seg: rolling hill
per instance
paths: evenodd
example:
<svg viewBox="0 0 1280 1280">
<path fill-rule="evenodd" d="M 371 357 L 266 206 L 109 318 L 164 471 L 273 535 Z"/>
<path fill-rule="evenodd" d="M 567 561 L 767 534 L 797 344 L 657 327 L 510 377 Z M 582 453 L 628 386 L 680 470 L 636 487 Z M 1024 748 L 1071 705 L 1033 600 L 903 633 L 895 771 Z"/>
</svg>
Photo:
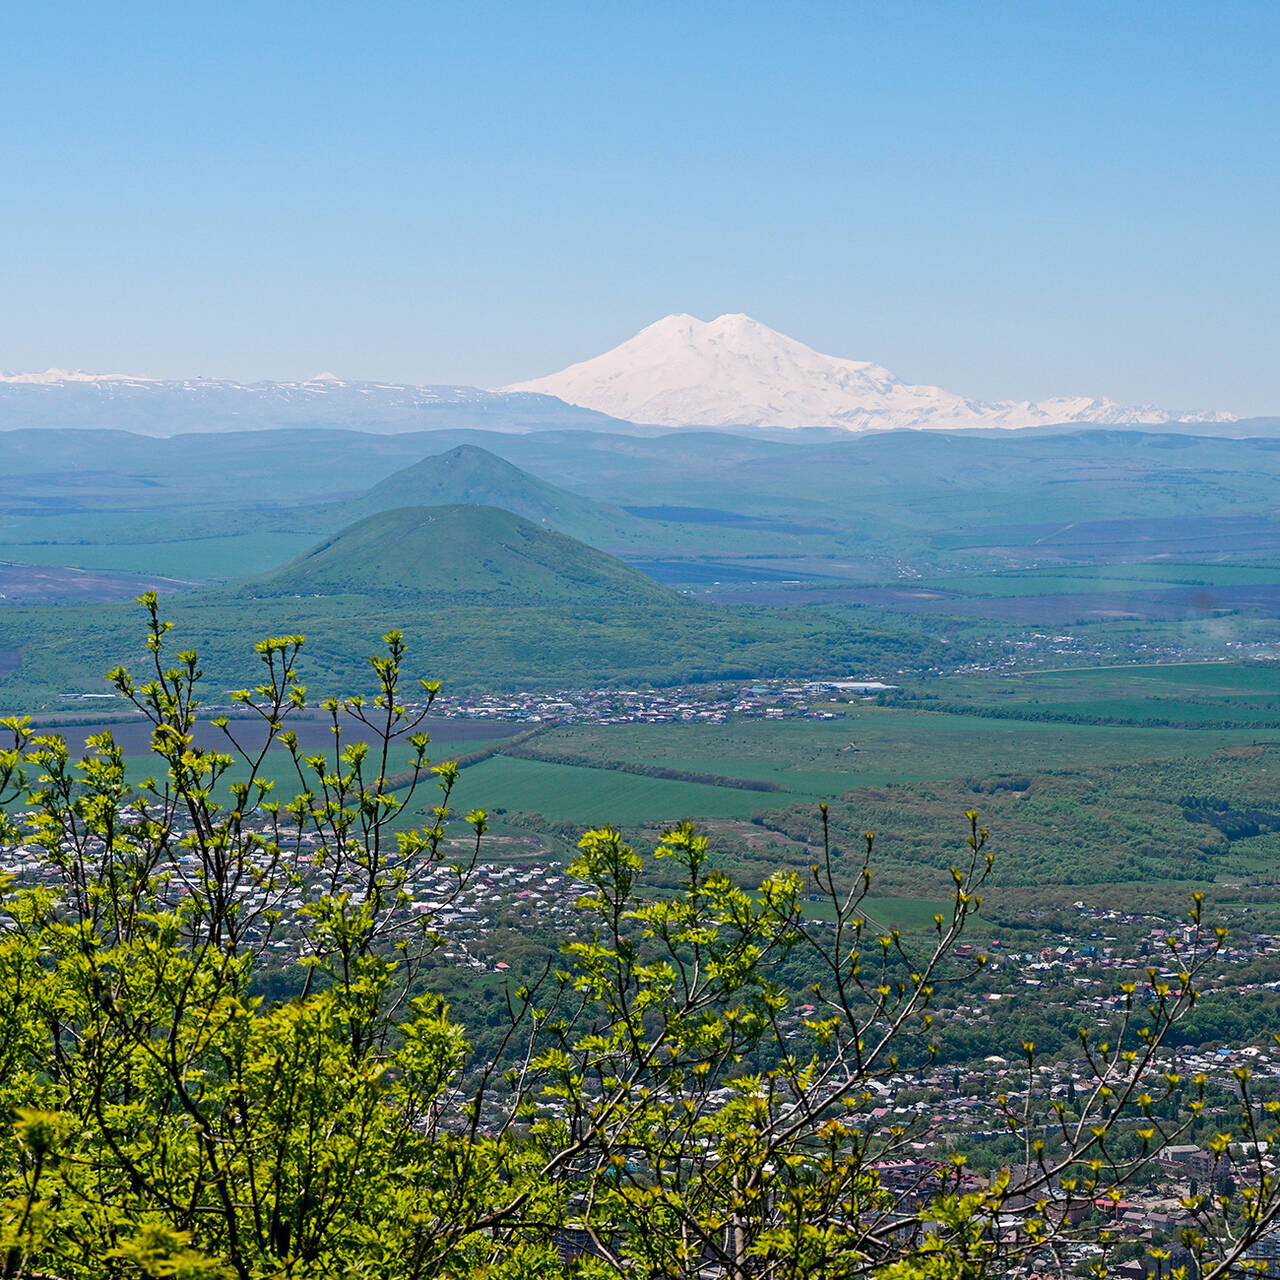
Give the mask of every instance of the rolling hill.
<svg viewBox="0 0 1280 1280">
<path fill-rule="evenodd" d="M 637 539 L 634 519 L 617 509 L 578 495 L 536 477 L 483 448 L 465 443 L 439 455 L 429 456 L 387 477 L 364 493 L 341 504 L 340 510 L 348 519 L 408 506 L 485 506 L 503 509 L 541 526 L 591 543 L 612 545 Z"/>
<path fill-rule="evenodd" d="M 492 505 L 455 505 L 395 508 L 366 516 L 282 567 L 239 584 L 234 592 L 256 598 L 296 595 L 376 595 L 452 604 L 551 605 L 685 605 L 684 598 L 622 562 L 571 537 L 536 525 L 523 517 Z"/>
</svg>

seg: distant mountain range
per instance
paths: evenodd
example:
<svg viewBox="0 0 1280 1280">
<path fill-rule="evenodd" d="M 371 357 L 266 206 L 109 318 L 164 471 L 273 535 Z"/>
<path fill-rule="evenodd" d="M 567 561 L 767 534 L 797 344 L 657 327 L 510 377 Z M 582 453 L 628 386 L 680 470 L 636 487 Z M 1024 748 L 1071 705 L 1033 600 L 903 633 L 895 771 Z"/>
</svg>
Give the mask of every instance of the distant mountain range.
<svg viewBox="0 0 1280 1280">
<path fill-rule="evenodd" d="M 466 428 L 512 431 L 560 428 L 628 429 L 604 415 L 538 393 L 503 393 L 462 386 L 425 386 L 342 380 L 327 374 L 305 381 L 244 383 L 205 378 L 165 381 L 119 374 L 96 375 L 52 369 L 43 373 L 0 375 L 0 430 L 31 428 L 110 429 L 154 436 L 291 427 L 343 428 L 383 433 Z"/>
<path fill-rule="evenodd" d="M 877 364 L 825 355 L 744 315 L 724 315 L 708 323 L 687 315 L 670 315 L 610 351 L 552 375 L 491 391 L 456 385 L 427 386 L 343 380 L 326 373 L 305 381 L 244 383 L 206 378 L 166 381 L 120 374 L 97 375 L 53 369 L 38 373 L 0 375 L 0 430 L 55 427 L 123 430 L 153 436 L 290 427 L 350 429 L 378 433 L 470 429 L 522 432 L 569 428 L 635 435 L 667 428 L 820 428 L 857 432 L 904 429 L 1007 429 L 1063 426 L 1173 426 L 1225 434 L 1275 434 L 1274 420 L 1235 427 L 1236 416 L 1225 412 L 1184 413 L 1084 396 L 1031 401 L 977 401 L 933 386 L 909 384 Z"/>
<path fill-rule="evenodd" d="M 1068 397 L 1045 400 L 984 402 L 968 399 L 933 386 L 908 384 L 876 364 L 825 355 L 744 315 L 723 315 L 708 323 L 680 313 L 657 321 L 611 351 L 546 377 L 511 385 L 506 391 L 553 395 L 572 404 L 635 422 L 668 426 L 838 427 L 853 431 L 904 428 L 1020 428 L 1061 424 L 1152 425 L 1181 421 L 1228 422 L 1236 419 L 1227 413 L 1179 414 L 1149 406 L 1127 407 L 1105 398 Z"/>
</svg>

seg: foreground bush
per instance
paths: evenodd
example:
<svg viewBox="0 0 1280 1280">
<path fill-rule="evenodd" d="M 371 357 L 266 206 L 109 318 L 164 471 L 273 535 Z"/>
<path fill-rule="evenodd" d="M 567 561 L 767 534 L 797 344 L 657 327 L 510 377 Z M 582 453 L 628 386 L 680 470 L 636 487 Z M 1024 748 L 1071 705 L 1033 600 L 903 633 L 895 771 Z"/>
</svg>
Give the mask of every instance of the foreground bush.
<svg viewBox="0 0 1280 1280">
<path fill-rule="evenodd" d="M 134 786 L 111 735 L 92 737 L 78 760 L 61 739 L 14 720 L 0 766 L 10 839 L 34 851 L 45 883 L 9 887 L 0 942 L 0 1096 L 11 1120 L 0 1132 L 0 1258 L 5 1278 L 184 1277 L 726 1276 L 730 1277 L 981 1276 L 1047 1257 L 1084 1201 L 1116 1193 L 1179 1128 L 1156 1118 L 1181 1082 L 1167 1071 L 1161 1043 L 1192 1005 L 1213 948 L 1178 952 L 1180 988 L 1129 989 L 1120 1033 L 1104 1044 L 1080 1035 L 1096 1077 L 1072 1114 L 1034 1100 L 1035 1046 L 1024 1045 L 1029 1091 L 1006 1118 L 1027 1140 L 1017 1186 L 964 1179 L 961 1161 L 910 1196 L 888 1194 L 876 1170 L 913 1136 L 871 1120 L 872 1082 L 932 1053 L 931 1004 L 940 985 L 966 979 L 953 953 L 993 862 L 973 813 L 951 903 L 924 951 L 865 922 L 873 838 L 852 862 L 825 848 L 805 888 L 783 872 L 748 893 L 710 865 L 706 843 L 687 825 L 669 832 L 656 852 L 676 889 L 647 890 L 644 863 L 610 828 L 587 833 L 571 871 L 589 887 L 579 906 L 595 922 L 592 940 L 568 944 L 539 981 L 509 992 L 502 1040 L 492 1058 L 472 1054 L 460 1016 L 423 986 L 422 965 L 440 941 L 428 916 L 407 912 L 410 871 L 444 861 L 449 832 L 469 825 L 469 857 L 450 856 L 455 892 L 469 884 L 483 842 L 485 814 L 450 812 L 456 766 L 431 764 L 421 723 L 436 689 L 428 683 L 407 709 L 399 634 L 373 662 L 376 695 L 320 704 L 333 726 L 333 751 L 307 755 L 289 728 L 307 699 L 295 676 L 300 636 L 262 643 L 263 682 L 234 696 L 250 720 L 198 722 L 200 663 L 191 651 L 167 657 L 166 628 L 149 596 L 148 677 L 112 672 L 113 686 L 151 720 L 156 775 Z M 1205 1275 L 1222 1274 L 1278 1213 L 1269 1164 L 1276 1104 L 1254 1107 L 1242 1072 L 1242 1131 L 1259 1142 L 1259 1183 L 1234 1204 L 1198 1196 L 1189 1244 Z M 404 830 L 405 811 L 423 785 L 441 788 L 430 827 Z M 283 1000 L 260 994 L 279 940 L 292 940 Z M 269 751 L 287 754 L 298 785 L 286 800 L 263 775 Z M 1141 1135 L 1142 1152 L 1119 1157 L 1119 1125 Z M 794 1018 L 796 974 L 804 976 L 807 1017 Z M 1047 1120 L 1060 1132 L 1052 1158 L 1038 1137 Z"/>
</svg>

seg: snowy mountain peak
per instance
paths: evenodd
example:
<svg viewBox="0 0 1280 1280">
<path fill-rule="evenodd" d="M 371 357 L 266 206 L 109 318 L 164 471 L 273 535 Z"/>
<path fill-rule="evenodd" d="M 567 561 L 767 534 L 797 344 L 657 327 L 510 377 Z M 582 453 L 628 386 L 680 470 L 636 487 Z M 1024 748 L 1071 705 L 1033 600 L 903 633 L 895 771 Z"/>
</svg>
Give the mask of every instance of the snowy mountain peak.
<svg viewBox="0 0 1280 1280">
<path fill-rule="evenodd" d="M 538 392 L 631 421 L 673 426 L 842 427 L 853 431 L 904 428 L 1020 427 L 1074 422 L 1113 425 L 1159 424 L 1176 420 L 1231 421 L 1232 414 L 1178 415 L 1151 406 L 1127 407 L 1102 398 L 1068 397 L 1036 402 L 979 402 L 934 387 L 908 384 L 875 363 L 825 355 L 743 314 L 724 314 L 707 323 L 685 313 L 665 316 L 610 351 L 549 376 L 508 386 L 503 390 Z"/>
<path fill-rule="evenodd" d="M 80 371 L 70 371 L 58 368 L 51 368 L 42 372 L 14 374 L 4 373 L 0 374 L 0 383 L 19 385 L 43 385 L 52 386 L 70 383 L 118 383 L 141 384 L 154 381 L 146 377 L 122 374 L 91 374 Z"/>
</svg>

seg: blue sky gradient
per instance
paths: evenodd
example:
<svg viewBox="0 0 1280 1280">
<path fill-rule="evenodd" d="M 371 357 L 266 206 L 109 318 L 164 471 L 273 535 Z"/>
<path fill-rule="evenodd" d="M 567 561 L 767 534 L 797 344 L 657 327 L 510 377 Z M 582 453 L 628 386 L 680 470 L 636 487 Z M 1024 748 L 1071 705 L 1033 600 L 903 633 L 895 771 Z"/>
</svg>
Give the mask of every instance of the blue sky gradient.
<svg viewBox="0 0 1280 1280">
<path fill-rule="evenodd" d="M 1087 393 L 1178 407 L 1280 414 L 1280 92 L 1280 5 L 1269 3 L 521 4 L 58 4 L 9 9 L 1 51 L 0 367 L 23 371 L 55 365 L 166 376 L 303 377 L 328 369 L 342 376 L 502 385 L 596 354 L 666 313 L 743 311 L 826 352 L 882 362 L 901 376 L 987 399 Z"/>
</svg>

